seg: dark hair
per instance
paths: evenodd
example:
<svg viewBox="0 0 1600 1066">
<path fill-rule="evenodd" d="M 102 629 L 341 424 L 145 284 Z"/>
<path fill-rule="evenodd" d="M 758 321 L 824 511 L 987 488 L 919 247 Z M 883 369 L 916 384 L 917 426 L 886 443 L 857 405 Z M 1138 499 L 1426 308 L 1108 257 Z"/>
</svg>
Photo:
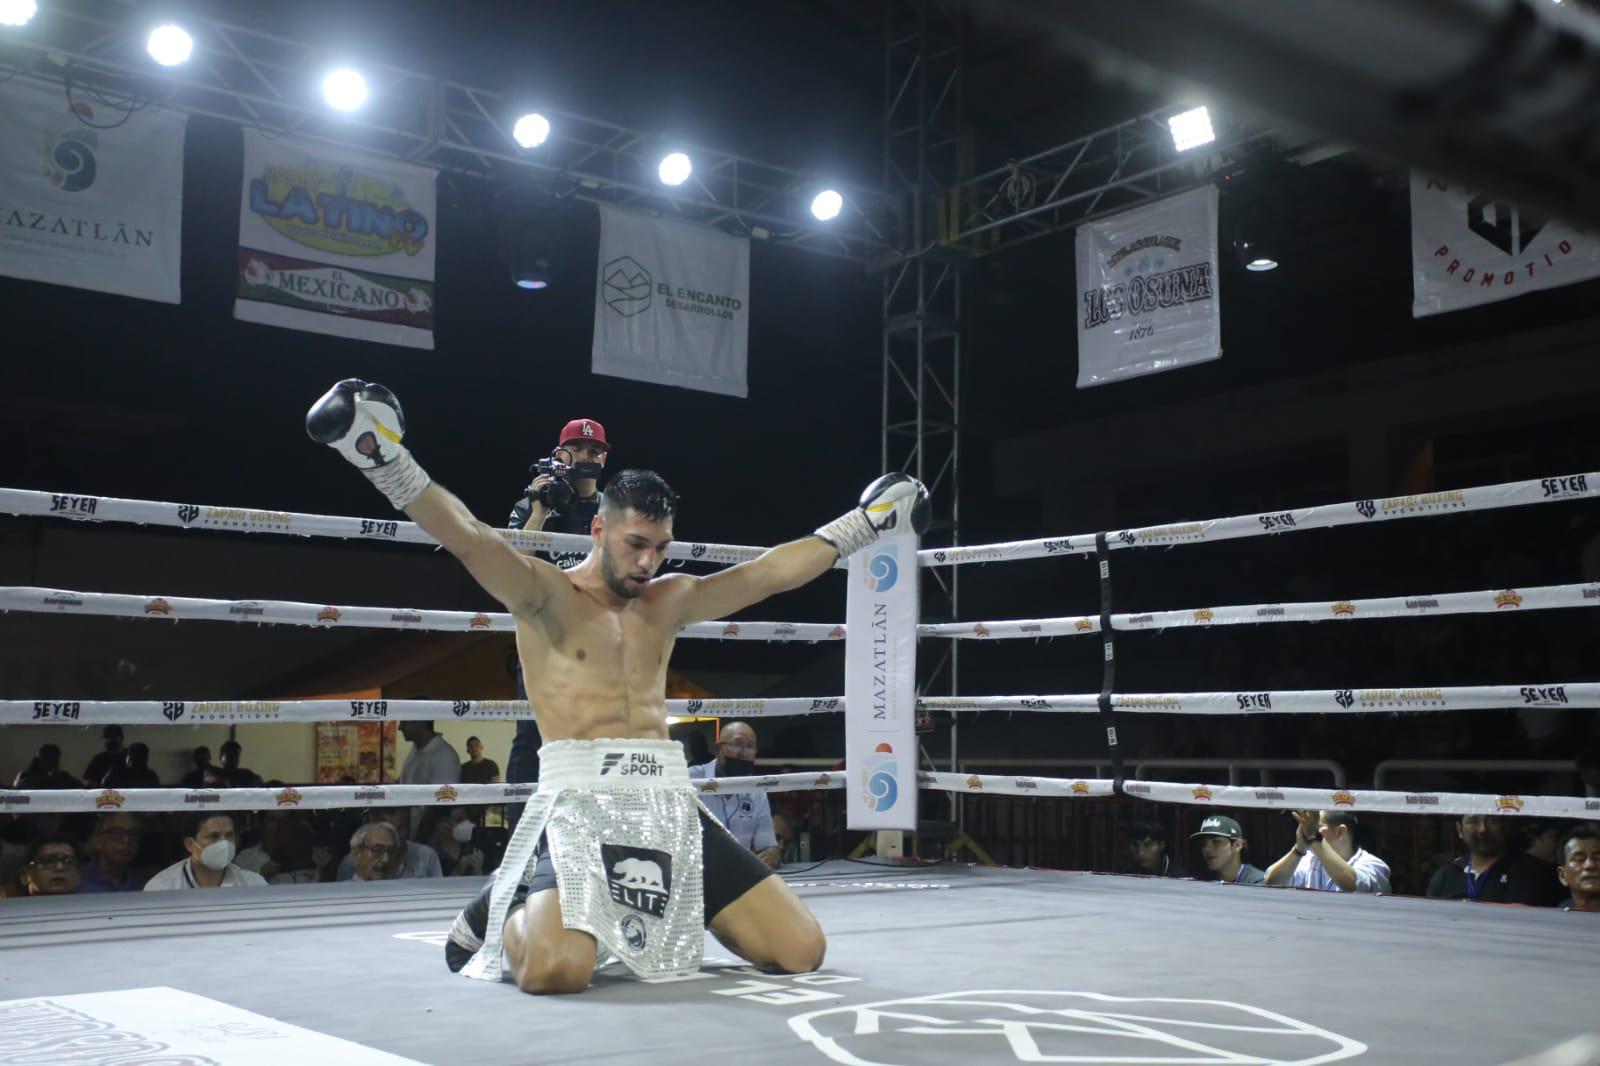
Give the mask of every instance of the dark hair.
<svg viewBox="0 0 1600 1066">
<path fill-rule="evenodd" d="M 1560 864 L 1565 865 L 1567 846 L 1574 841 L 1581 840 L 1600 840 L 1600 823 L 1580 823 L 1567 833 L 1562 840 L 1557 853 Z"/>
<path fill-rule="evenodd" d="M 601 510 L 607 513 L 620 509 L 628 509 L 651 521 L 663 521 L 675 515 L 679 498 L 659 474 L 648 470 L 631 469 L 621 471 L 611 478 L 602 492 Z"/>
<path fill-rule="evenodd" d="M 469 736 L 466 741 L 467 744 L 470 744 L 476 741 L 481 744 L 480 738 L 476 736 Z"/>
<path fill-rule="evenodd" d="M 1128 840 L 1135 842 L 1146 840 L 1153 840 L 1163 843 L 1167 843 L 1167 834 L 1165 828 L 1157 821 L 1140 819 L 1133 821 L 1129 827 Z"/>
<path fill-rule="evenodd" d="M 1346 826 L 1349 830 L 1352 841 L 1359 842 L 1360 836 L 1360 822 L 1358 817 L 1354 812 L 1334 810 L 1322 811 L 1322 820 L 1329 826 Z"/>
<path fill-rule="evenodd" d="M 44 836 L 34 842 L 27 850 L 25 862 L 30 863 L 36 859 L 44 847 L 52 845 L 65 845 L 72 848 L 75 858 L 81 856 L 81 848 L 77 841 L 71 837 L 61 833 L 52 833 Z"/>
<path fill-rule="evenodd" d="M 195 812 L 184 820 L 184 838 L 197 838 L 203 824 L 208 821 L 215 818 L 228 818 L 232 824 L 237 834 L 239 827 L 239 823 L 231 812 L 202 810 Z"/>
</svg>

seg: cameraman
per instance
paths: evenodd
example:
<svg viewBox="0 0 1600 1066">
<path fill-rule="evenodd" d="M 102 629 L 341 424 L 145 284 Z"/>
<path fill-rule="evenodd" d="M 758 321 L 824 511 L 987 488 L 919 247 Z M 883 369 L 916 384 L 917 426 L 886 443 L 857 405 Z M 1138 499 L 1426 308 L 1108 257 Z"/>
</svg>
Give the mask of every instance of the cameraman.
<svg viewBox="0 0 1600 1066">
<path fill-rule="evenodd" d="M 514 505 L 508 523 L 511 528 L 586 535 L 599 506 L 599 480 L 610 450 L 603 425 L 591 419 L 574 419 L 563 427 L 551 457 L 534 465 L 535 476 L 522 498 Z M 537 782 L 539 769 L 537 752 L 542 742 L 535 721 L 519 720 L 507 760 L 505 779 L 509 784 Z M 552 553 L 550 561 L 564 570 L 574 567 L 588 555 L 587 551 Z M 519 660 L 515 668 L 518 699 L 527 699 Z M 512 806 L 510 822 L 513 828 L 522 806 Z"/>
</svg>

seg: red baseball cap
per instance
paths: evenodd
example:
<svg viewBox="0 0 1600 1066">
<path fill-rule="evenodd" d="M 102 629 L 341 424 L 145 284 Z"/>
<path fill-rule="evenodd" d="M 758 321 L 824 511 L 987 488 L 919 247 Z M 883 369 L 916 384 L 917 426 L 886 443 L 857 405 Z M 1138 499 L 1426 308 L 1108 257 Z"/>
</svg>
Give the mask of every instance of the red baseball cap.
<svg viewBox="0 0 1600 1066">
<path fill-rule="evenodd" d="M 558 446 L 566 446 L 575 442 L 581 442 L 597 444 L 605 450 L 609 450 L 604 428 L 599 422 L 591 419 L 575 419 L 565 424 L 558 441 Z"/>
</svg>

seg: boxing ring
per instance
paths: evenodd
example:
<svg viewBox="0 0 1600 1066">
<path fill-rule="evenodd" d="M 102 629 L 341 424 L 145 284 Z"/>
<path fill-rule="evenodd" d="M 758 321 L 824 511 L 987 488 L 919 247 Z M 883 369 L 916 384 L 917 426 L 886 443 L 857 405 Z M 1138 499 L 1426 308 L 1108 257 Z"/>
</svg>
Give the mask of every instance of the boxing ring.
<svg viewBox="0 0 1600 1066">
<path fill-rule="evenodd" d="M 648 985 L 601 971 L 585 996 L 537 999 L 449 974 L 440 948 L 453 916 L 483 884 L 477 878 L 8 901 L 0 914 L 0 1061 L 50 1061 L 40 1041 L 96 1038 L 119 1046 L 213 1040 L 216 1062 L 286 1061 L 552 1062 L 758 1054 L 768 1061 L 864 1063 L 1007 1061 L 1309 1063 L 1344 1061 L 1506 1063 L 1594 1030 L 1592 969 L 1600 923 L 1562 912 L 1038 870 L 834 861 L 783 870 L 829 935 L 828 961 L 818 974 L 773 977 L 745 971 L 708 942 L 708 962 L 698 980 Z M 1057 796 L 1088 803 L 1108 797 L 1214 807 L 1600 818 L 1600 798 L 1338 788 L 1258 788 L 1125 779 L 1117 715 L 1341 715 L 1508 707 L 1600 708 L 1600 684 L 1522 677 L 1503 685 L 1242 692 L 1123 693 L 1114 689 L 1118 633 L 1247 624 L 1353 624 L 1370 619 L 1600 607 L 1600 583 L 1313 602 L 1235 604 L 1141 613 L 1114 611 L 1113 561 L 1119 552 L 1573 501 L 1600 496 L 1600 474 L 1582 473 L 1501 485 L 1115 531 L 918 552 L 925 567 L 1093 557 L 1102 587 L 1097 614 L 919 625 L 922 640 L 1087 637 L 1105 646 L 1101 692 L 921 698 L 926 711 L 1099 715 L 1113 777 L 1073 779 L 923 770 L 918 786 L 966 796 Z M 0 699 L 0 723 L 72 726 L 532 717 L 526 702 L 482 700 L 64 700 Z M 19 588 L 0 589 L 0 611 L 457 632 L 511 630 L 503 614 Z M 531 785 L 490 785 L 0 791 L 0 813 L 316 809 L 428 804 L 503 804 L 527 799 Z M 410 523 L 0 489 L 0 513 L 267 534 L 429 543 Z M 669 701 L 669 714 L 750 718 L 849 713 L 843 697 Z M 692 640 L 848 641 L 842 623 L 738 622 L 697 623 L 679 634 Z M 855 787 L 847 771 L 705 781 L 701 791 L 718 793 Z M 669 559 L 734 564 L 763 548 L 675 542 Z M 571 551 L 587 538 L 504 530 L 523 551 Z M 137 1028 L 170 1017 L 196 1017 L 169 1039 Z"/>
</svg>

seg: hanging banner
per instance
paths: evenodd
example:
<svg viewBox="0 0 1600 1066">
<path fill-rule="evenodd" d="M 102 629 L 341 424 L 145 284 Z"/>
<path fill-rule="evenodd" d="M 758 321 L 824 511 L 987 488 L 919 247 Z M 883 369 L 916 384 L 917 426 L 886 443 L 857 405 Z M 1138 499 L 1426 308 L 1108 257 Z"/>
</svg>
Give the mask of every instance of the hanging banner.
<svg viewBox="0 0 1600 1066">
<path fill-rule="evenodd" d="M 1077 341 L 1079 362 L 1077 385 L 1080 389 L 1218 359 L 1221 354 L 1220 310 L 1217 289 L 1217 189 L 1209 186 L 1078 227 L 1076 238 L 1077 283 L 1080 294 Z"/>
<path fill-rule="evenodd" d="M 849 560 L 845 685 L 847 826 L 851 829 L 915 829 L 917 816 L 917 771 L 915 675 L 916 629 L 919 615 L 917 537 L 909 532 L 885 536 Z"/>
<path fill-rule="evenodd" d="M 592 363 L 593 373 L 746 398 L 747 394 L 749 241 L 685 223 L 671 222 L 602 206 Z"/>
<path fill-rule="evenodd" d="M 77 88 L 70 103 L 65 88 L 41 86 L 13 77 L 0 83 L 0 275 L 171 303 L 180 302 L 180 251 L 183 153 L 187 117 L 163 110 L 124 111 L 108 106 Z"/>
<path fill-rule="evenodd" d="M 403 346 L 433 349 L 437 171 L 359 155 L 344 150 L 266 137 L 249 128 L 245 132 L 235 315 L 240 320 Z"/>
<path fill-rule="evenodd" d="M 1499 198 L 1413 171 L 1410 178 L 1411 234 L 1414 290 L 1413 317 L 1422 317 L 1511 298 L 1600 276 L 1600 240 L 1535 212 L 1515 207 Z"/>
</svg>

